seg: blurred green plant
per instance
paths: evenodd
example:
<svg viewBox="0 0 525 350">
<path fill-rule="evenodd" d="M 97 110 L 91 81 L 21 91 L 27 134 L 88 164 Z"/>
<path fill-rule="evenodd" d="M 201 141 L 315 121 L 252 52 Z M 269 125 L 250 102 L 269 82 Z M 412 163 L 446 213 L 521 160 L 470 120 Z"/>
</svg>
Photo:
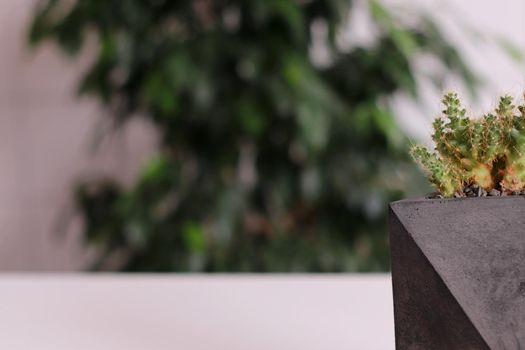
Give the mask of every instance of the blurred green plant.
<svg viewBox="0 0 525 350">
<path fill-rule="evenodd" d="M 126 271 L 367 271 L 388 269 L 385 204 L 402 196 L 404 191 L 423 181 L 409 160 L 406 140 L 396 125 L 388 99 L 395 93 L 405 92 L 417 99 L 414 59 L 420 56 L 431 57 L 436 64 L 435 77 L 455 74 L 472 89 L 477 80 L 432 19 L 421 13 L 406 19 L 373 0 L 357 5 L 347 0 L 199 0 L 174 1 L 158 0 L 44 0 L 37 8 L 30 35 L 33 44 L 52 38 L 70 55 L 79 55 L 87 36 L 98 38 L 98 55 L 80 83 L 79 93 L 94 96 L 107 110 L 114 126 L 119 128 L 132 118 L 146 118 L 159 130 L 162 142 L 157 155 L 149 159 L 133 187 L 125 188 L 112 181 L 103 180 L 81 184 L 75 194 L 85 222 L 86 241 L 97 246 L 100 254 L 93 269 L 118 269 Z M 340 29 L 359 8 L 370 21 L 371 42 L 360 45 L 341 45 Z M 324 61 L 313 60 L 320 45 L 327 54 Z"/>
</svg>

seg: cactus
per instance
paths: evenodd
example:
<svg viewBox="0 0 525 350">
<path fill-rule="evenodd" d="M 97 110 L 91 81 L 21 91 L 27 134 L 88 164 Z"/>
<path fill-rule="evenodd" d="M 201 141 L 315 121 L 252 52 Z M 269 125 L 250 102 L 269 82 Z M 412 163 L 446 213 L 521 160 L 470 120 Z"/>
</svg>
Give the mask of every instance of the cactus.
<svg viewBox="0 0 525 350">
<path fill-rule="evenodd" d="M 411 150 L 412 156 L 424 169 L 428 175 L 428 179 L 444 197 L 461 196 L 464 188 L 474 185 L 483 189 L 485 193 L 495 189 L 504 194 L 516 193 L 525 189 L 525 105 L 515 106 L 511 97 L 506 95 L 500 98 L 498 106 L 493 113 L 488 113 L 479 118 L 469 118 L 456 93 L 452 92 L 446 94 L 442 100 L 444 107 L 441 117 L 434 120 L 433 127 L 434 131 L 432 137 L 435 144 L 435 151 L 431 152 L 423 146 L 414 146 Z"/>
</svg>

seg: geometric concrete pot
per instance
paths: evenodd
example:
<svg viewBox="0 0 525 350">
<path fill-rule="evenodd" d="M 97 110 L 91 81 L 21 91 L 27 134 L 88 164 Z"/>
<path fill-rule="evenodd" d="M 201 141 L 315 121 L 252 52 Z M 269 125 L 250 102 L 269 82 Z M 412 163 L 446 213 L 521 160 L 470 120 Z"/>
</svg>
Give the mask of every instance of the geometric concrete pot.
<svg viewBox="0 0 525 350">
<path fill-rule="evenodd" d="M 525 349 L 525 196 L 509 196 L 505 197 L 485 197 L 477 198 L 404 200 L 391 203 L 389 216 L 391 262 L 394 302 L 396 349 Z"/>
</svg>

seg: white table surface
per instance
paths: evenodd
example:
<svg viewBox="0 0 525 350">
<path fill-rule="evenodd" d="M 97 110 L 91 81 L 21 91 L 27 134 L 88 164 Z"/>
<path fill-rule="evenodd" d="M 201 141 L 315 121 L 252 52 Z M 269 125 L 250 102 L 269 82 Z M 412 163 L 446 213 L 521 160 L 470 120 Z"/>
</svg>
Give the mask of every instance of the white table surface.
<svg viewBox="0 0 525 350">
<path fill-rule="evenodd" d="M 390 276 L 385 274 L 373 275 L 115 275 L 108 274 L 100 275 L 5 275 L 0 275 L 0 349 L 19 350 L 98 350 L 164 350 L 281 350 L 339 350 L 394 349 L 393 313 Z"/>
</svg>

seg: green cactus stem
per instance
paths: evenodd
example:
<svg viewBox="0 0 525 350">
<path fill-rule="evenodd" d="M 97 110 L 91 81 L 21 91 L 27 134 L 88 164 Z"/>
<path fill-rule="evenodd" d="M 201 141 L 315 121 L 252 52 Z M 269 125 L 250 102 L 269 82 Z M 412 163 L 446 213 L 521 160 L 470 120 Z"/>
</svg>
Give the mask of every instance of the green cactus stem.
<svg viewBox="0 0 525 350">
<path fill-rule="evenodd" d="M 444 108 L 441 116 L 435 119 L 433 126 L 434 131 L 432 137 L 435 144 L 434 152 L 422 146 L 414 146 L 411 150 L 412 156 L 422 167 L 427 174 L 429 180 L 444 197 L 452 197 L 456 193 L 460 193 L 466 186 L 477 184 L 486 191 L 494 189 L 506 193 L 521 191 L 525 188 L 525 105 L 515 106 L 511 97 L 506 95 L 500 98 L 499 104 L 494 113 L 488 113 L 477 119 L 468 117 L 456 93 L 450 92 L 445 95 L 442 100 Z"/>
</svg>

